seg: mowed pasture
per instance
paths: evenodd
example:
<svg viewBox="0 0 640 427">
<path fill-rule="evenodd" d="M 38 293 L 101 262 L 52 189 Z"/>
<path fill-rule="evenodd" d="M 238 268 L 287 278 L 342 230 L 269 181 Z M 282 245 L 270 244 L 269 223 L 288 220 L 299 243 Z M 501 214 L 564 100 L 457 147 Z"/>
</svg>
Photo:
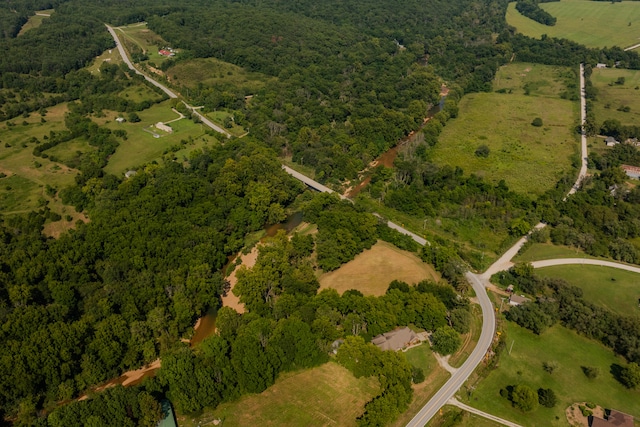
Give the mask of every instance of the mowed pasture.
<svg viewBox="0 0 640 427">
<path fill-rule="evenodd" d="M 637 125 L 640 120 L 640 71 L 611 68 L 604 69 L 593 69 L 591 77 L 592 84 L 598 91 L 597 98 L 593 102 L 595 114 L 598 123 L 601 123 L 608 119 L 615 119 L 620 121 L 624 125 Z M 624 84 L 620 85 L 613 83 L 623 76 Z M 625 105 L 631 109 L 628 112 L 620 111 Z"/>
<path fill-rule="evenodd" d="M 607 408 L 613 408 L 638 417 L 640 416 L 640 390 L 629 390 L 616 381 L 610 372 L 613 364 L 625 366 L 626 362 L 596 341 L 587 339 L 564 327 L 557 325 L 545 331 L 539 336 L 511 322 L 506 322 L 506 350 L 501 354 L 498 368 L 492 371 L 476 385 L 469 398 L 464 388 L 457 394 L 472 406 L 496 416 L 507 419 L 527 427 L 548 426 L 568 426 L 564 410 L 573 403 L 588 401 Z M 558 398 L 558 404 L 553 408 L 540 407 L 532 412 L 525 413 L 513 407 L 509 401 L 500 395 L 500 389 L 520 384 L 526 385 L 535 390 L 539 388 L 552 388 Z M 581 366 L 597 367 L 600 372 L 596 379 L 590 380 L 583 373 Z M 556 362 L 558 367 L 551 375 L 543 369 L 543 362 Z"/>
<path fill-rule="evenodd" d="M 608 267 L 581 265 L 567 265 L 561 266 L 548 267 L 535 270 L 536 274 L 543 277 L 557 278 L 562 279 L 570 284 L 583 290 L 585 300 L 608 309 L 618 314 L 626 316 L 634 315 L 640 316 L 639 302 L 640 298 L 640 274 Z"/>
<path fill-rule="evenodd" d="M 186 118 L 170 123 L 173 132 L 169 133 L 156 129 L 155 124 L 159 122 L 168 122 L 179 117 L 171 108 L 171 100 L 167 100 L 137 113 L 141 120 L 136 123 L 127 122 L 123 123 L 115 122 L 116 112 L 107 116 L 108 122 L 104 124 L 111 129 L 124 129 L 127 133 L 127 141 L 121 141 L 115 153 L 111 156 L 105 169 L 106 172 L 120 176 L 128 170 L 152 161 L 161 159 L 163 154 L 168 150 L 174 148 L 180 150 L 177 155 L 186 156 L 188 152 L 212 144 L 218 144 L 216 138 L 205 133 L 208 129 L 205 125 L 196 123 Z M 154 137 L 154 133 L 160 137 Z"/>
<path fill-rule="evenodd" d="M 401 250 L 389 243 L 380 241 L 370 249 L 364 251 L 353 260 L 343 265 L 335 271 L 323 274 L 319 279 L 321 289 L 328 288 L 336 289 L 340 294 L 351 289 L 357 289 L 365 295 L 372 295 L 379 296 L 385 294 L 390 282 L 398 280 L 414 284 L 426 279 L 438 281 L 439 278 L 433 267 L 425 263 L 416 255 L 410 252 Z"/>
<path fill-rule="evenodd" d="M 364 412 L 364 404 L 380 391 L 377 379 L 371 377 L 356 379 L 348 370 L 333 362 L 329 362 L 319 367 L 282 375 L 275 384 L 260 394 L 244 396 L 233 402 L 222 404 L 212 411 L 205 411 L 204 415 L 196 418 L 178 415 L 177 419 L 180 426 L 191 427 L 202 425 L 212 425 L 213 420 L 221 419 L 225 427 L 240 426 L 356 426 L 356 418 Z"/>
<path fill-rule="evenodd" d="M 504 66 L 498 71 L 495 80 L 495 89 L 505 93 L 476 93 L 465 96 L 459 103 L 459 117 L 449 121 L 439 137 L 439 141 L 431 152 L 431 158 L 436 164 L 462 167 L 466 174 L 475 174 L 495 184 L 504 179 L 510 189 L 527 194 L 538 195 L 553 187 L 561 175 L 571 171 L 571 158 L 578 151 L 578 137 L 573 131 L 579 120 L 579 102 L 561 99 L 559 95 L 564 92 L 571 98 L 574 82 L 568 82 L 567 76 L 570 72 L 567 68 L 517 63 Z M 479 157 L 474 153 L 483 144 L 491 150 L 487 157 Z M 538 117 L 543 120 L 543 127 L 534 127 L 531 122 Z"/>
<path fill-rule="evenodd" d="M 540 38 L 544 33 L 550 37 L 565 38 L 592 48 L 599 48 L 617 46 L 624 48 L 640 43 L 640 3 L 632 1 L 615 2 L 574 0 L 564 0 L 559 2 L 541 3 L 540 7 L 558 19 L 555 26 L 547 26 L 534 21 L 520 14 L 515 8 L 515 2 L 510 3 L 507 8 L 506 19 L 508 24 L 516 28 L 518 32 L 533 38 Z"/>
</svg>

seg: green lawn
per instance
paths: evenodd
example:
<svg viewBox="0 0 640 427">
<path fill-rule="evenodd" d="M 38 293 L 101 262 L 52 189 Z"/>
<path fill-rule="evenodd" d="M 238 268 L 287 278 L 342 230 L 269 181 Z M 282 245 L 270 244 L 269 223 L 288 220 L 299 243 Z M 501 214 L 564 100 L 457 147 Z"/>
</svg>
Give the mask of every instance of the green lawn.
<svg viewBox="0 0 640 427">
<path fill-rule="evenodd" d="M 582 265 L 566 265 L 536 269 L 536 274 L 545 277 L 560 278 L 575 286 L 580 287 L 584 292 L 584 298 L 588 301 L 606 308 L 621 315 L 640 315 L 638 304 L 640 297 L 640 275 L 632 272 L 605 267 Z"/>
<path fill-rule="evenodd" d="M 598 122 L 601 123 L 608 119 L 616 119 L 625 125 L 636 125 L 640 119 L 640 71 L 634 70 L 627 70 L 611 68 L 605 69 L 594 69 L 591 76 L 591 80 L 593 84 L 598 90 L 597 99 L 593 102 L 595 114 Z M 611 84 L 623 76 L 626 82 L 622 85 Z M 624 106 L 630 107 L 630 111 L 626 112 L 617 110 Z M 600 144 L 604 144 L 601 139 Z"/>
<path fill-rule="evenodd" d="M 502 354 L 498 368 L 490 372 L 488 376 L 478 383 L 470 398 L 467 392 L 459 392 L 469 404 L 491 414 L 510 420 L 525 426 L 566 426 L 567 422 L 564 413 L 565 408 L 575 402 L 590 401 L 608 408 L 614 408 L 638 417 L 640 413 L 640 390 L 630 391 L 617 382 L 610 373 L 612 364 L 625 365 L 624 360 L 614 355 L 611 351 L 595 341 L 584 338 L 558 324 L 539 336 L 508 321 L 506 325 L 507 350 L 513 344 L 511 355 L 506 351 Z M 500 389 L 519 384 L 527 385 L 535 390 L 541 387 L 554 389 L 560 403 L 552 409 L 541 407 L 530 413 L 524 413 L 512 407 L 508 400 L 500 396 Z M 600 374 L 596 380 L 590 380 L 583 374 L 581 366 L 590 366 L 599 368 Z M 559 367 L 551 375 L 544 371 L 542 366 L 543 362 L 557 362 Z"/>
<path fill-rule="evenodd" d="M 274 385 L 258 395 L 246 395 L 233 402 L 223 404 L 212 411 L 207 411 L 201 416 L 194 418 L 178 414 L 178 425 L 185 427 L 192 427 L 211 424 L 214 419 L 221 418 L 225 427 L 236 426 L 355 426 L 357 417 L 363 413 L 365 403 L 373 397 L 380 389 L 376 378 L 363 378 L 357 379 L 346 369 L 333 362 L 329 362 L 319 367 L 282 375 Z"/>
<path fill-rule="evenodd" d="M 112 122 L 106 125 L 113 129 L 121 128 L 128 132 L 128 141 L 121 141 L 117 151 L 111 157 L 105 171 L 118 175 L 122 174 L 127 170 L 151 161 L 160 159 L 165 151 L 175 146 L 180 149 L 176 154 L 176 158 L 181 158 L 187 156 L 189 152 L 207 145 L 218 143 L 216 139 L 204 133 L 208 128 L 187 119 L 183 119 L 169 124 L 174 131 L 170 134 L 160 131 L 151 126 L 160 121 L 165 122 L 176 118 L 177 114 L 170 109 L 170 100 L 153 106 L 149 109 L 138 113 L 141 121 L 137 123 L 126 122 L 121 124 Z M 149 132 L 154 132 L 161 136 L 157 139 Z"/>
<path fill-rule="evenodd" d="M 459 118 L 450 120 L 440 136 L 438 144 L 434 147 L 431 156 L 436 163 L 460 167 L 468 174 L 476 174 L 495 184 L 504 178 L 510 189 L 538 196 L 555 185 L 560 175 L 571 170 L 571 156 L 575 154 L 578 147 L 577 137 L 573 130 L 578 118 L 579 111 L 578 103 L 559 98 L 559 93 L 565 90 L 572 91 L 565 82 L 569 70 L 565 68 L 528 64 L 511 64 L 500 68 L 495 80 L 496 91 L 502 89 L 508 93 L 478 93 L 465 96 L 459 104 Z M 475 150 L 482 145 L 488 146 L 491 152 L 486 158 L 475 156 Z M 543 119 L 543 126 L 537 127 L 530 125 L 535 117 Z"/>
<path fill-rule="evenodd" d="M 623 48 L 640 43 L 640 3 L 632 1 L 626 1 L 614 3 L 604 1 L 564 0 L 559 2 L 541 3 L 540 7 L 558 19 L 555 26 L 546 26 L 523 16 L 515 10 L 515 1 L 509 4 L 506 15 L 507 24 L 516 27 L 517 31 L 530 37 L 539 38 L 544 34 L 553 37 L 564 38 L 595 48 L 618 46 Z"/>
<path fill-rule="evenodd" d="M 585 253 L 574 248 L 556 245 L 549 243 L 535 243 L 530 246 L 522 253 L 514 257 L 514 262 L 528 262 L 559 258 L 596 258 L 591 256 L 590 256 Z"/>
</svg>

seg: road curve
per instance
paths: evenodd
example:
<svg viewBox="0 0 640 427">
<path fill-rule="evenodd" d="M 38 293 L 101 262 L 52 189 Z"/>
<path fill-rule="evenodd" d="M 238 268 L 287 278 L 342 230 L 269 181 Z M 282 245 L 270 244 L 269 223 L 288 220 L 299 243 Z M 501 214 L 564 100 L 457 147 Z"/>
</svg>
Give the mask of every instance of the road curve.
<svg viewBox="0 0 640 427">
<path fill-rule="evenodd" d="M 137 74 L 142 76 L 150 83 L 159 88 L 163 91 L 171 98 L 179 98 L 175 93 L 165 86 L 141 72 L 134 67 L 133 64 L 128 57 L 114 29 L 110 26 L 105 24 L 108 30 L 115 42 L 118 50 L 123 60 L 131 70 L 132 70 Z"/>
<path fill-rule="evenodd" d="M 564 259 L 555 259 L 536 261 L 530 263 L 535 268 L 542 268 L 554 266 L 569 265 L 586 265 L 599 266 L 620 269 L 636 273 L 640 273 L 640 267 L 633 266 L 616 262 L 596 259 L 572 258 L 568 258 Z"/>
</svg>

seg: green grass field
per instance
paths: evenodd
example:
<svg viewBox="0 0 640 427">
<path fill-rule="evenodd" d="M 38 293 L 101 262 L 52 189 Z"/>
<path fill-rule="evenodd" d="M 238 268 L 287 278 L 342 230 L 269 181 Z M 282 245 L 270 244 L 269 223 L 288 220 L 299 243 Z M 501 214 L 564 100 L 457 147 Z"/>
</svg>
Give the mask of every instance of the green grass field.
<svg viewBox="0 0 640 427">
<path fill-rule="evenodd" d="M 528 262 L 559 258 L 596 258 L 574 248 L 556 245 L 549 243 L 535 243 L 530 246 L 522 253 L 514 257 L 514 262 Z"/>
<path fill-rule="evenodd" d="M 40 15 L 35 15 L 30 16 L 27 22 L 23 25 L 18 34 L 18 37 L 22 35 L 26 32 L 32 29 L 36 28 L 40 26 L 44 20 L 50 17 L 44 15 L 50 15 L 54 13 L 54 9 L 48 9 L 44 10 L 37 11 Z"/>
<path fill-rule="evenodd" d="M 553 187 L 562 173 L 571 170 L 571 156 L 575 154 L 578 146 L 577 137 L 573 132 L 579 113 L 578 103 L 559 98 L 559 93 L 567 89 L 566 77 L 569 72 L 566 68 L 517 63 L 504 66 L 498 71 L 495 81 L 496 90 L 503 90 L 508 93 L 478 93 L 465 96 L 459 104 L 460 112 L 458 118 L 450 120 L 440 136 L 438 144 L 434 147 L 431 156 L 436 163 L 462 167 L 467 174 L 476 174 L 495 184 L 503 178 L 511 190 L 537 195 Z M 491 153 L 485 158 L 475 156 L 475 150 L 482 145 L 488 146 Z M 543 127 L 537 127 L 530 125 L 535 117 L 543 118 Z"/>
<path fill-rule="evenodd" d="M 525 17 L 515 10 L 515 1 L 509 4 L 506 15 L 507 24 L 515 27 L 517 31 L 530 37 L 539 38 L 545 33 L 550 37 L 564 38 L 595 48 L 618 46 L 624 48 L 640 43 L 640 3 L 632 1 L 625 1 L 616 3 L 578 0 L 565 0 L 558 2 L 540 4 L 541 8 L 557 18 L 556 26 L 546 26 Z"/>
<path fill-rule="evenodd" d="M 564 426 L 568 424 L 563 411 L 574 402 L 590 401 L 608 408 L 614 408 L 638 417 L 640 413 L 640 391 L 627 389 L 616 381 L 610 373 L 612 364 L 625 365 L 624 360 L 615 356 L 611 351 L 595 341 L 587 339 L 559 325 L 554 326 L 539 336 L 510 322 L 506 322 L 507 350 L 513 344 L 511 355 L 506 350 L 502 353 L 498 368 L 490 372 L 486 378 L 479 382 L 468 399 L 468 390 L 458 392 L 471 406 L 525 426 Z M 530 413 L 524 413 L 514 408 L 508 400 L 500 396 L 500 388 L 519 384 L 527 385 L 535 390 L 541 387 L 554 389 L 560 403 L 552 409 L 541 407 Z M 590 380 L 583 374 L 581 366 L 591 366 L 599 368 L 601 374 L 594 380 Z M 551 375 L 544 371 L 542 366 L 543 362 L 557 362 L 559 367 Z"/>
<path fill-rule="evenodd" d="M 223 404 L 212 411 L 206 411 L 200 417 L 194 418 L 178 414 L 178 425 L 185 427 L 212 425 L 214 419 L 222 419 L 225 427 L 240 426 L 355 426 L 357 417 L 363 413 L 365 403 L 373 397 L 380 389 L 376 378 L 363 378 L 357 379 L 347 370 L 336 363 L 330 362 L 319 367 L 283 375 L 267 390 L 257 395 L 246 395 L 233 402 Z"/>
<path fill-rule="evenodd" d="M 97 74 L 102 63 L 106 61 L 112 64 L 121 64 L 122 60 L 118 50 L 114 48 L 115 49 L 109 49 L 104 52 L 93 60 L 91 64 L 85 68 L 93 74 Z"/>
<path fill-rule="evenodd" d="M 133 44 L 147 54 L 148 58 L 147 62 L 158 66 L 168 59 L 168 57 L 158 54 L 159 50 L 165 47 L 169 47 L 169 44 L 158 35 L 152 31 L 148 29 L 146 23 L 136 23 L 130 25 L 119 27 L 117 28 L 118 36 L 124 38 L 124 43 L 129 51 Z"/>
<path fill-rule="evenodd" d="M 236 124 L 233 121 L 230 128 L 224 125 L 226 119 L 230 117 L 233 118 L 233 114 L 225 111 L 211 111 L 213 112 L 208 112 L 204 115 L 214 122 L 220 125 L 232 135 L 236 137 L 240 137 L 246 134 L 247 132 L 243 127 Z"/>
<path fill-rule="evenodd" d="M 170 123 L 174 133 L 168 134 L 151 127 L 159 121 L 166 122 L 174 119 L 179 116 L 171 110 L 171 100 L 167 100 L 148 109 L 138 113 L 141 121 L 137 123 L 126 122 L 121 124 L 111 121 L 105 125 L 112 129 L 125 129 L 128 134 L 128 141 L 121 141 L 117 151 L 110 158 L 105 171 L 121 176 L 127 170 L 151 161 L 160 159 L 165 151 L 174 146 L 180 146 L 180 150 L 176 155 L 185 156 L 191 151 L 205 146 L 209 144 L 216 144 L 218 140 L 205 134 L 207 128 L 201 124 L 195 124 L 192 120 L 184 119 Z M 149 132 L 154 132 L 161 137 L 156 138 Z M 182 140 L 187 141 L 185 145 L 180 144 Z"/>
<path fill-rule="evenodd" d="M 598 90 L 597 99 L 593 102 L 595 115 L 599 124 L 608 119 L 616 119 L 625 125 L 636 125 L 640 119 L 640 71 L 609 68 L 606 69 L 594 69 L 591 76 L 591 80 L 593 84 Z M 625 81 L 624 85 L 610 85 L 620 77 L 624 77 Z M 630 106 L 630 112 L 618 111 L 618 109 L 623 106 Z"/>
<path fill-rule="evenodd" d="M 640 275 L 632 272 L 605 267 L 582 265 L 566 265 L 536 269 L 536 274 L 543 277 L 560 278 L 575 286 L 580 287 L 584 292 L 584 298 L 590 302 L 604 307 L 612 311 L 625 316 L 633 315 L 640 316 L 640 310 L 638 303 L 640 296 Z"/>
<path fill-rule="evenodd" d="M 214 58 L 199 58 L 178 63 L 167 70 L 167 75 L 174 84 L 187 88 L 194 88 L 201 84 L 208 86 L 227 86 L 230 88 L 244 88 L 247 93 L 254 93 L 264 86 L 267 81 L 274 79 L 260 73 L 249 72 L 233 64 L 218 60 Z"/>
</svg>

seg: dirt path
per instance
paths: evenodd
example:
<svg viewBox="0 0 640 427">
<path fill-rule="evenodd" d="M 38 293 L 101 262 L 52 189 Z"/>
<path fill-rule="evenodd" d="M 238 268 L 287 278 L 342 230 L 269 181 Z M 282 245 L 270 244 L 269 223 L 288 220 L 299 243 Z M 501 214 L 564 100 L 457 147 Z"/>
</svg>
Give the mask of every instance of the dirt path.
<svg viewBox="0 0 640 427">
<path fill-rule="evenodd" d="M 157 358 L 154 362 L 140 369 L 127 372 L 115 379 L 111 380 L 105 384 L 94 389 L 93 392 L 100 392 L 108 388 L 113 387 L 119 384 L 123 386 L 131 385 L 153 372 L 157 371 L 161 366 L 161 360 Z M 89 396 L 87 393 L 78 399 L 79 401 L 86 400 Z"/>
</svg>

